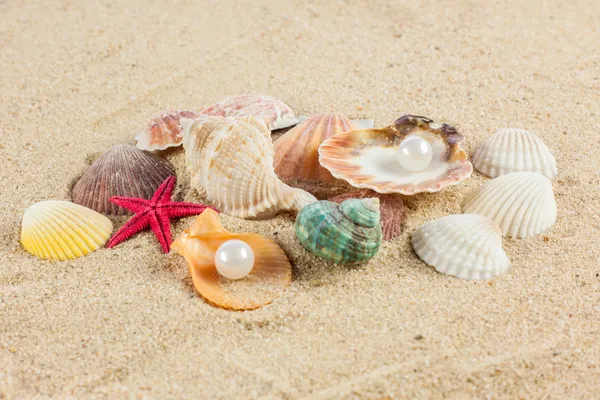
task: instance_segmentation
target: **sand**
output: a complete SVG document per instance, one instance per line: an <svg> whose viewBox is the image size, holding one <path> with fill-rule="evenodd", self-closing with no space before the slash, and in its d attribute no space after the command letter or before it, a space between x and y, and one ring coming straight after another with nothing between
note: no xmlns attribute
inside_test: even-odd
<svg viewBox="0 0 600 400"><path fill-rule="evenodd" d="M312 398L398 398L591 399L600 392L600 155L600 3L594 0L404 1L207 1L147 2L139 0L97 2L0 0L0 398ZM545 235L503 243L513 264L508 273L489 282L467 282L440 274L420 261L411 251L408 234L424 221L459 212L462 199L488 179L476 172L468 182L437 194L406 197L407 215L404 235L384 245L371 263L355 268L328 265L305 251L295 239L291 216L256 222L222 217L227 229L269 234L285 249L294 265L293 285L273 304L253 312L230 312L209 306L195 292L182 257L163 255L151 232L141 234L113 249L103 249L69 262L43 262L25 253L18 242L24 208L43 199L69 199L72 182L86 170L88 160L115 143L130 143L154 113L168 108L203 108L229 94L259 92L281 97L302 115L335 110L353 118L373 118L380 127L409 112L456 126L465 136L469 154L487 137L501 127L521 127L537 133L557 157L559 176L553 183L559 210L558 222ZM197 201L186 176L181 151L165 154L176 165L180 182L175 198ZM174 234L181 232L193 219L187 218L173 224ZM126 219L113 219L118 228Z"/></svg>

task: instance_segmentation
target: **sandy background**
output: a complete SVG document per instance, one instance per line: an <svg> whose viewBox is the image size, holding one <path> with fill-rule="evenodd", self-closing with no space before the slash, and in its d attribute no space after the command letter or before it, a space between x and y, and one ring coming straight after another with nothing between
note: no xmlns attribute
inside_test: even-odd
<svg viewBox="0 0 600 400"><path fill-rule="evenodd" d="M0 398L362 398L496 398L553 399L598 398L600 391L600 265L600 3L594 0L546 1L299 1L251 0L147 2L139 0L100 2L0 0ZM69 199L70 184L87 168L86 160L116 143L130 143L154 112L171 108L203 108L231 93L264 92L285 99L300 115L337 110L353 118L372 117L380 127L409 112L454 125L465 135L468 153L499 127L522 127L539 134L556 155L560 174L554 184L559 210L558 223L543 237L504 241L513 266L507 274L489 282L467 282L438 274L412 254L407 235L424 221L460 211L461 200L487 179L476 172L469 182L438 194L407 197L406 234L386 244L369 264L354 269L327 265L305 251L294 238L292 219L285 216L257 223L223 217L227 229L274 235L295 264L293 285L278 301L256 312L234 313L211 307L196 295L182 258L162 255L152 233L143 233L112 250L104 249L70 262L43 262L24 252L18 243L22 213L27 206L44 199ZM180 151L166 155L179 168L178 199L197 200L189 188ZM172 225L176 235L193 220L189 218Z"/></svg>

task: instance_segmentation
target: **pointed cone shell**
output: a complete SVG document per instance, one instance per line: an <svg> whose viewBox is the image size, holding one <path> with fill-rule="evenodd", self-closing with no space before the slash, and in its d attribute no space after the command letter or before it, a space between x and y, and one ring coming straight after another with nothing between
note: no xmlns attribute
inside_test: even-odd
<svg viewBox="0 0 600 400"><path fill-rule="evenodd" d="M311 117L303 121L276 140L274 144L275 158L275 172L282 180L293 185L296 181L321 182L330 183L336 181L328 170L322 167L319 162L318 149L322 142L334 135L355 129L351 121L342 115L336 114L324 114Z"/></svg>
<svg viewBox="0 0 600 400"><path fill-rule="evenodd" d="M381 223L383 234L383 240L391 240L399 236L402 232L402 225L405 218L404 204L400 195L389 194L387 195L368 190L361 190L343 194L341 195L330 198L329 201L339 203L352 198L370 198L377 197L380 201L380 207Z"/></svg>
<svg viewBox="0 0 600 400"><path fill-rule="evenodd" d="M339 205L328 201L320 201L306 206L297 217L295 225L296 236L304 247L316 255L336 264L358 264L366 262L376 254L381 243L382 237L381 227L379 223L379 203L377 199L373 201L366 199L350 199Z"/></svg>
<svg viewBox="0 0 600 400"><path fill-rule="evenodd" d="M239 119L216 117L206 117L191 122L185 121L184 144L188 169L191 173L191 184L201 196L222 212L229 215L242 218L254 218L270 216L280 211L299 211L306 205L316 201L313 195L302 190L293 188L280 181L273 170L273 149L270 133L263 122L253 117L247 117Z"/></svg>
<svg viewBox="0 0 600 400"><path fill-rule="evenodd" d="M495 221L502 231L503 235L507 237L523 238L539 234L549 228L555 223L557 216L557 208L551 182L541 174L533 172L516 172L499 177L488 182L475 193L466 199L463 208L464 212L470 214L481 214Z"/></svg>
<svg viewBox="0 0 600 400"><path fill-rule="evenodd" d="M521 129L508 128L500 130L485 141L473 157L473 164L475 168L484 174L494 178L514 172L528 171L541 173L549 179L554 179L558 173L554 156L539 137L528 131Z"/></svg>
<svg viewBox="0 0 600 400"><path fill-rule="evenodd" d="M113 229L112 222L104 216L88 208L67 201L49 200L37 203L29 207L25 212L22 223L21 242L26 251L42 259L57 260L72 259L83 256L101 247L109 238Z"/></svg>
<svg viewBox="0 0 600 400"><path fill-rule="evenodd" d="M213 116L230 117L238 118L252 116L265 122L269 130L276 130L292 126L298 123L298 119L291 108L281 100L270 96L255 94L243 94L245 95L230 96L212 106L201 111L201 114Z"/></svg>
<svg viewBox="0 0 600 400"><path fill-rule="evenodd" d="M193 111L178 111L165 112L153 118L150 123L147 129L136 136L137 143L136 145L139 149L148 151L163 150L170 147L180 146L183 139L183 131L180 121L181 118L196 119L200 114Z"/></svg>
<svg viewBox="0 0 600 400"><path fill-rule="evenodd" d="M282 249L274 242L258 234L234 234L226 231L223 227L216 212L208 208L198 217L190 228L182 233L172 244L172 250L184 256L187 260L194 285L199 294L212 304L223 308L235 310L252 310L272 302L276 298L288 287L291 281L292 269L290 262ZM218 273L215 264L215 255L219 246L225 242L234 239L240 240L251 246L255 259L254 267L249 275L239 280L231 281L224 278Z"/></svg>
<svg viewBox="0 0 600 400"><path fill-rule="evenodd" d="M486 217L474 214L460 214L447 216L439 219L426 222L414 231L411 236L412 246L418 256L429 265L434 267L438 272L468 280L489 279L505 272L510 266L510 262L502 247L502 237L500 229L493 221Z"/></svg>
<svg viewBox="0 0 600 400"><path fill-rule="evenodd" d="M150 199L162 182L170 176L175 175L175 169L168 161L153 154L140 150L134 146L123 144L114 146L101 155L88 169L73 188L72 194L73 202L83 205L101 213L112 215L125 215L128 211L111 202L109 197L118 196Z"/></svg>

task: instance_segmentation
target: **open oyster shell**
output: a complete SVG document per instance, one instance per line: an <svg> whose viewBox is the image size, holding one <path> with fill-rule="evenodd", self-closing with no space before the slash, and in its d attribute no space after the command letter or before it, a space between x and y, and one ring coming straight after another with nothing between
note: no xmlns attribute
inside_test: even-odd
<svg viewBox="0 0 600 400"><path fill-rule="evenodd" d="M447 186L455 185L471 176L473 168L464 150L458 144L465 139L452 126L436 124L431 120L422 116L404 115L387 128L355 130L335 135L324 142L319 148L320 164L330 171L334 177L345 180L354 187L371 189L380 193L398 193L410 195L422 192L436 192ZM404 169L397 160L398 147L405 137L417 135L430 142L433 152L433 158L429 166L422 171L414 172Z"/></svg>

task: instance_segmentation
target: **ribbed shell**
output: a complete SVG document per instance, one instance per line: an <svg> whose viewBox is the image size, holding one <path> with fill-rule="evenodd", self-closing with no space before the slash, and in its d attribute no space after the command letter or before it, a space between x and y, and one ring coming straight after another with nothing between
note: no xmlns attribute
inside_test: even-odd
<svg viewBox="0 0 600 400"><path fill-rule="evenodd" d="M291 108L282 101L271 96L256 94L245 94L236 96L230 96L221 101L216 104L201 111L201 114L213 116L232 117L237 118L253 116L264 121L269 130L276 130L292 126L298 123L298 119Z"/></svg>
<svg viewBox="0 0 600 400"><path fill-rule="evenodd" d="M159 150L163 150L170 147L180 146L183 139L182 127L180 123L180 118L185 118L192 119L197 118L200 114L194 111L187 111L175 110L177 111L164 112L152 119L147 129L136 136L137 143L136 145L139 149L152 151Z"/></svg>
<svg viewBox="0 0 600 400"><path fill-rule="evenodd" d="M382 241L382 233L379 221L379 201L369 202L376 199L363 199L356 204L356 200L350 200L346 202L352 202L354 207L360 208L356 214L370 213L371 217L367 219L377 223L373 226L369 227L364 224L365 219L358 220L347 210L343 213L341 209L346 201L340 205L327 201L320 201L307 206L301 211L296 220L295 227L296 235L302 245L316 255L336 264L357 264L366 262L376 254Z"/></svg>
<svg viewBox="0 0 600 400"><path fill-rule="evenodd" d="M139 149L134 146L125 144L120 144L112 147L100 156L87 170L74 187L72 193L73 202L83 205L101 213L112 215L125 215L128 211L109 201L110 197L115 196L133 197L137 198L150 199L156 190L165 179L175 174L175 169L168 161L153 154Z"/></svg>
<svg viewBox="0 0 600 400"><path fill-rule="evenodd" d="M485 141L482 146L478 149L473 157L473 164L475 168L484 174L494 178L514 172L528 171L540 173L550 179L554 179L558 173L554 156L540 138L532 133L522 129L508 128L500 130Z"/></svg>
<svg viewBox="0 0 600 400"><path fill-rule="evenodd" d="M351 121L342 115L336 114L321 114L306 119L277 139L274 144L275 158L275 173L283 180L289 183L299 180L303 181L332 182L336 180L328 170L322 167L319 162L318 148L323 141L336 134L345 132L355 129Z"/></svg>
<svg viewBox="0 0 600 400"><path fill-rule="evenodd" d="M464 212L470 214L481 214L495 221L502 231L503 235L507 237L523 238L539 234L549 228L555 223L557 216L557 208L551 182L541 174L533 172L516 172L499 177L486 183L475 193L466 199L463 208Z"/></svg>
<svg viewBox="0 0 600 400"><path fill-rule="evenodd" d="M205 117L194 121L184 120L184 144L188 169L191 173L191 184L201 196L222 212L229 215L242 218L253 218L270 216L278 212L287 210L296 211L317 200L310 193L290 187L279 180L273 169L273 147L268 129L262 121L253 117L246 117L238 119L218 117Z"/></svg>
<svg viewBox="0 0 600 400"><path fill-rule="evenodd" d="M67 201L49 200L36 203L25 211L22 223L21 242L26 251L42 259L57 260L73 259L87 254L101 247L109 238L113 229L112 222L104 216L88 208Z"/></svg>
<svg viewBox="0 0 600 400"><path fill-rule="evenodd" d="M444 217L424 223L412 233L411 238L413 249L420 258L439 272L460 278L470 280L490 279L507 271L510 266L510 262L502 247L502 235L500 230L494 222L486 217L474 214L458 214Z"/></svg>

